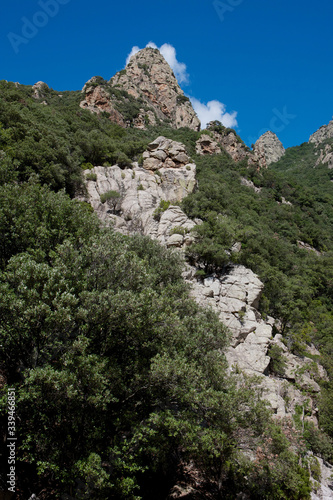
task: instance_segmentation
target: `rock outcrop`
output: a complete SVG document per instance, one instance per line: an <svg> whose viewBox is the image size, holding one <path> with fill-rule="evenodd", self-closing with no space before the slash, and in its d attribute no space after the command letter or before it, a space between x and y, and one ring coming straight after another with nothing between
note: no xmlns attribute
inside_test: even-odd
<svg viewBox="0 0 333 500"><path fill-rule="evenodd" d="M314 457L310 452L307 457L311 464L312 459L319 465L321 474L320 477L320 482L312 477L312 481L314 485L315 491L311 493L311 500L333 500L333 467L329 464L319 457Z"/></svg>
<svg viewBox="0 0 333 500"><path fill-rule="evenodd" d="M199 155L206 155L219 154L221 153L221 149L216 141L213 140L210 136L206 134L202 134L196 143L196 153Z"/></svg>
<svg viewBox="0 0 333 500"><path fill-rule="evenodd" d="M237 162L244 160L247 162L248 166L256 166L259 170L260 166L257 159L253 153L243 142L233 129L226 128L219 121L211 121L207 126L208 134L202 134L196 143L196 153L200 155L209 155L220 154L222 149L228 154L229 154L234 161Z"/></svg>
<svg viewBox="0 0 333 500"><path fill-rule="evenodd" d="M277 417L293 416L296 405L307 406L307 401L311 401L309 410L310 414L305 418L317 423L316 414L317 410L315 402L311 399L311 395L318 393L320 389L317 381L326 377L326 373L322 367L307 357L300 358L290 353L284 344L280 334L273 335L275 320L271 317L263 319L257 309L263 288L263 284L252 271L240 265L233 265L222 274L210 276L202 281L195 279L195 269L189 267L185 273L185 277L191 284L193 298L201 305L205 307L211 307L232 333L231 344L226 353L230 371L236 373L257 377L257 384L261 387L263 398L269 402ZM269 354L271 346L276 346L280 349L284 365L284 371L276 375L271 368L271 358Z"/></svg>
<svg viewBox="0 0 333 500"><path fill-rule="evenodd" d="M122 169L116 165L109 167L98 166L85 171L87 191L87 198L101 219L107 224L113 224L115 229L127 234L138 232L148 235L166 245L171 246L186 247L193 239L189 231L197 224L183 213L179 206L172 206L194 190L196 183L195 175L196 169L195 164L191 163L184 145L163 137L159 137L149 145L147 150L143 155L143 165L139 167L138 163L133 163L132 168ZM117 193L103 203L103 196L110 192Z"/></svg>
<svg viewBox="0 0 333 500"><path fill-rule="evenodd" d="M220 122L216 121L212 121L207 124L207 130L209 130L215 142L227 152L232 158L236 162L246 159L248 161L249 165L254 163L255 159L252 153L249 149L243 142L233 129L225 128Z"/></svg>
<svg viewBox="0 0 333 500"><path fill-rule="evenodd" d="M310 143L314 143L317 145L321 143L327 139L333 138L333 118L328 124L321 127L313 134L310 136L309 141Z"/></svg>
<svg viewBox="0 0 333 500"><path fill-rule="evenodd" d="M284 154L285 150L281 142L276 135L272 131L268 131L261 136L256 142L254 146L253 151L255 157L259 163L261 167L267 168L271 163L277 162Z"/></svg>
<svg viewBox="0 0 333 500"><path fill-rule="evenodd" d="M143 167L148 170L158 170L162 168L182 168L190 164L190 159L186 152L186 149L184 145L180 143L161 136L148 145L148 150L143 153ZM190 168L186 169L190 171Z"/></svg>
<svg viewBox="0 0 333 500"><path fill-rule="evenodd" d="M133 126L139 128L144 128L148 125L155 125L159 122L170 124L174 128L186 127L196 130L200 130L200 122L189 100L184 94L177 81L171 68L157 49L151 48L146 48L132 56L125 69L119 72L108 82L98 77L89 80L83 89L84 99L79 106L94 112L106 111L110 113L110 119L122 126Z"/></svg>
<svg viewBox="0 0 333 500"><path fill-rule="evenodd" d="M41 81L39 81L32 86L33 93L32 97L36 99L42 99L46 97L46 94L48 90L49 92L49 88L47 84Z"/></svg>
<svg viewBox="0 0 333 500"><path fill-rule="evenodd" d="M241 183L241 185L248 187L252 189L257 193L260 193L262 190L262 188L255 186L255 184L250 180L244 177L241 177L240 181Z"/></svg>
<svg viewBox="0 0 333 500"><path fill-rule="evenodd" d="M236 162L243 160L243 159L252 160L251 155L244 143L241 142L233 131L231 131L226 134L222 135L217 132L213 132L214 137L216 140L225 150L232 158Z"/></svg>
<svg viewBox="0 0 333 500"><path fill-rule="evenodd" d="M80 104L81 107L95 113L105 112L109 113L111 121L123 127L126 127L127 123L124 117L116 108L115 104L110 96L108 89L105 85L98 84L98 77L94 77L85 84L83 91L85 98Z"/></svg>
<svg viewBox="0 0 333 500"><path fill-rule="evenodd" d="M320 148L319 158L316 162L315 166L317 166L321 163L322 164L326 164L330 170L331 169L333 168L333 144L326 144L324 147ZM319 147L320 143L318 143ZM318 153L319 152L315 153L318 154Z"/></svg>

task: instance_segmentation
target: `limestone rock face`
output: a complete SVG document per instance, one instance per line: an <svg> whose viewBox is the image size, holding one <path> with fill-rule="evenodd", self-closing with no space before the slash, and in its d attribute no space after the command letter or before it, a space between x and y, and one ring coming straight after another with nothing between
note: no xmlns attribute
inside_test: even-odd
<svg viewBox="0 0 333 500"><path fill-rule="evenodd" d="M87 192L87 201L91 203L98 216L108 225L114 225L115 229L125 234L137 232L150 236L168 246L186 247L194 238L188 233L196 224L186 216L178 206L173 206L172 203L179 202L195 188L196 182L195 178L196 166L192 163L188 163L189 159L184 145L163 137L159 137L148 145L148 149L143 155L144 159L142 168L137 163L133 163L132 169L122 169L116 165L109 167L98 166L85 171ZM111 191L118 192L118 197L102 203L101 196ZM169 207L164 210L158 210L161 200L171 203Z"/></svg>
<svg viewBox="0 0 333 500"><path fill-rule="evenodd" d="M250 159L251 155L247 150L245 145L237 140L237 136L233 131L224 136L219 136L219 134L215 132L214 135L216 139L233 159L236 162L240 161L244 159Z"/></svg>
<svg viewBox="0 0 333 500"><path fill-rule="evenodd" d="M254 154L260 165L260 166L265 168L271 164L278 161L284 154L285 150L281 142L276 135L272 131L268 131L261 136L256 142L253 149Z"/></svg>
<svg viewBox="0 0 333 500"><path fill-rule="evenodd" d="M326 140L326 139L333 138L333 118L328 124L321 127L313 134L310 136L309 141L310 143L314 143L318 145L320 143Z"/></svg>
<svg viewBox="0 0 333 500"><path fill-rule="evenodd" d="M270 317L263 319L257 309L263 288L263 284L252 271L240 265L232 265L223 274L210 276L201 281L195 279L195 270L188 269L184 276L191 284L193 298L204 307L211 307L219 316L221 320L228 328L232 335L231 344L226 353L230 372L240 373L250 376L256 376L262 391L262 397L267 400L274 411L277 417L291 416L294 412L296 405L304 405L307 399L319 391L317 380L326 378L325 370L309 358L300 358L290 353L282 341L282 336L278 334L273 338L273 327L276 321ZM277 345L283 353L285 364L285 372L278 377L271 373L269 350L272 345ZM312 406L312 415L305 418L316 423L316 405L313 399Z"/></svg>
<svg viewBox="0 0 333 500"><path fill-rule="evenodd" d="M307 458L310 462L314 459L319 463L321 474L320 483L313 478L311 478L315 486L316 491L311 493L311 500L333 500L333 467L321 458L319 457L313 457L309 451Z"/></svg>
<svg viewBox="0 0 333 500"><path fill-rule="evenodd" d="M262 190L262 188L258 187L256 187L254 183L250 180L243 177L241 177L240 182L241 180L241 184L252 189L257 193L260 193Z"/></svg>
<svg viewBox="0 0 333 500"><path fill-rule="evenodd" d="M200 122L189 100L180 88L171 68L157 49L146 48L132 56L126 68L118 73L108 82L92 78L83 88L84 99L80 106L95 112L106 111L110 112L110 119L123 126L133 126L139 128L144 128L148 125L154 125L159 122L169 123L174 128L186 127L196 130L200 130ZM124 110L124 103L133 108L129 117ZM120 113L121 119L115 114L109 111L109 108ZM102 89L96 90L96 83Z"/></svg>

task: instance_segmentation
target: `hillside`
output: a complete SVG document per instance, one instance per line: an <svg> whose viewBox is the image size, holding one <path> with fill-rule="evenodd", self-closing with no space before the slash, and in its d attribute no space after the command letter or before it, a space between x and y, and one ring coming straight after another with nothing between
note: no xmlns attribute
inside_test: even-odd
<svg viewBox="0 0 333 500"><path fill-rule="evenodd" d="M127 68L108 81L93 76L80 91L57 92L40 81L32 87L0 81L0 367L2 447L0 489L6 490L8 426L7 390L14 387L16 398L16 498L23 500L34 494L41 500L54 498L127 499L306 499L333 498L332 484L333 440L332 412L333 406L333 204L331 124L323 127L304 144L285 150L275 134L265 133L250 150L234 130L212 121L204 131L166 62L156 49L144 49L131 58Z"/></svg>

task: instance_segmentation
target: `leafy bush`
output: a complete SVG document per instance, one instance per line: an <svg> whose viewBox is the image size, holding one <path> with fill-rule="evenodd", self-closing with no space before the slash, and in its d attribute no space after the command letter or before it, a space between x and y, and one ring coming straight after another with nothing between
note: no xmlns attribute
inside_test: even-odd
<svg viewBox="0 0 333 500"><path fill-rule="evenodd" d="M179 226L174 226L170 231L170 235L175 234L181 234L179 235L185 236L188 232L188 231L185 227Z"/></svg>
<svg viewBox="0 0 333 500"><path fill-rule="evenodd" d="M158 207L157 207L153 213L153 216L155 220L159 221L162 213L168 209L170 205L170 201L161 200Z"/></svg>
<svg viewBox="0 0 333 500"><path fill-rule="evenodd" d="M100 197L101 203L105 203L107 201L111 200L112 203L115 207L115 205L120 197L120 193L116 191L112 190L110 190L100 195Z"/></svg>
<svg viewBox="0 0 333 500"><path fill-rule="evenodd" d="M183 104L190 101L188 97L184 95L180 94L181 95L177 95L176 101L177 99L177 104Z"/></svg>
<svg viewBox="0 0 333 500"><path fill-rule="evenodd" d="M275 344L273 344L269 349L267 354L271 359L269 366L269 368L274 375L282 376L284 375L286 366L286 361L283 355L283 349L279 346Z"/></svg>
<svg viewBox="0 0 333 500"><path fill-rule="evenodd" d="M92 181L96 182L97 180L97 174L93 173L88 173L85 178L87 179L85 180Z"/></svg>
<svg viewBox="0 0 333 500"><path fill-rule="evenodd" d="M130 167L132 166L132 162L124 152L118 151L119 152L115 152L112 156L113 157L115 162L118 166L122 168L126 167Z"/></svg>

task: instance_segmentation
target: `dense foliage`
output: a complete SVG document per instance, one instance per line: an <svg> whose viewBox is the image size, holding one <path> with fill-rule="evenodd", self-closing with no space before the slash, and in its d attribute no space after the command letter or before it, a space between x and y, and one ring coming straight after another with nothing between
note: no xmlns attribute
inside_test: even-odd
<svg viewBox="0 0 333 500"><path fill-rule="evenodd" d="M126 237L100 227L89 205L73 200L74 193L83 188L80 168L117 161L124 166L138 157L158 134L183 142L198 167L199 189L182 203L189 216L201 218L204 223L196 229L197 241L187 256L205 272L226 267L230 261L243 263L259 274L266 286L260 309L281 319L286 341L295 352L301 352L305 341L315 341L329 359L332 349L332 192L323 181L314 188L292 170L290 176L271 170L261 173L235 164L227 154L196 158L194 145L200 133L184 129L152 128L147 130L123 129L111 123L106 114L95 115L79 107L80 92L56 92L44 87L42 99L33 98L31 88L0 81L0 342L1 348L0 373L2 382L1 423L6 435L6 387L16 387L19 440L17 446L17 498L23 499L36 492L40 498L143 499L166 498L176 483L196 484L201 493L216 498L236 498L238 493L254 499L308 499L310 493L309 476L305 456L309 447L329 460L333 452L327 434L333 436L330 414L333 398L330 383L324 388L321 415L322 433L308 427L304 435L284 423L272 423L269 412L254 389L255 381L244 378L238 384L227 372L223 353L228 343L228 333L211 311L202 309L192 300L181 276L182 263L177 255L142 237ZM260 195L240 183L243 175L262 188ZM298 240L314 246L321 255L298 248ZM241 253L232 252L233 242L242 241ZM276 351L274 370L284 370ZM6 467L4 462L0 485L4 488ZM158 218L165 208L165 201L154 214ZM284 196L292 205L280 203ZM251 450L252 458L241 452Z"/></svg>
<svg viewBox="0 0 333 500"><path fill-rule="evenodd" d="M78 498L152 498L167 492L189 460L194 464L215 496L228 495L235 491L257 488L256 480L262 473L266 458L261 456L260 467L247 462L239 463L237 450L241 442L252 442L259 447L268 419L264 406L247 381L240 388L226 375L223 351L228 339L222 325L212 313L201 309L189 298L187 288L181 277L181 264L178 257L146 238L138 237L127 238L108 230L99 229L94 217L84 205L69 199L62 191L56 194L32 181L28 184L3 186L0 192L0 206L4 215L1 235L3 246L0 280L0 341L3 349L2 372L9 386L16 386L20 441L18 453L19 496L33 485L43 491L41 498L50 498L57 492L71 492ZM280 491L288 498L306 488L307 477L282 435L279 444L293 474L280 485L282 471L272 469L269 486L264 482L261 488ZM250 482L240 481L246 469L253 477ZM1 408L6 409L5 392Z"/></svg>

